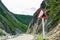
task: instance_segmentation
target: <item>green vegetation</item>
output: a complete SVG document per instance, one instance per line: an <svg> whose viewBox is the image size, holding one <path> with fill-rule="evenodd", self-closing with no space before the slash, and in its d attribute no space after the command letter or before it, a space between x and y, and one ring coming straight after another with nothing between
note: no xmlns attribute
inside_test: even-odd
<svg viewBox="0 0 60 40"><path fill-rule="evenodd" d="M43 40L43 36L41 35L37 35L37 40Z"/></svg>
<svg viewBox="0 0 60 40"><path fill-rule="evenodd" d="M20 30L20 31L24 33L25 31L26 33L27 27L28 25L32 17L33 16L29 16L25 15L27 16L22 15L14 14L9 11L2 3L1 1L0 4L0 21L1 25L0 23L1 27L0 28L4 29L7 33L16 34L16 28ZM3 26L2 27L2 25L3 25Z"/></svg>
<svg viewBox="0 0 60 40"><path fill-rule="evenodd" d="M50 25L47 26L48 31L52 30L57 24L57 20L58 22L60 19L60 7L59 9L60 5L60 0L52 0L48 1L49 2L45 1L46 3L45 11L46 9L47 11L48 17L47 21L50 21L48 22L46 23ZM55 26L54 27L54 25L55 25Z"/></svg>
<svg viewBox="0 0 60 40"><path fill-rule="evenodd" d="M14 15L16 18L17 19L24 24L29 25L30 20L31 22L32 16L26 15L24 15L14 14Z"/></svg>
<svg viewBox="0 0 60 40"><path fill-rule="evenodd" d="M0 2L0 28L5 30L7 33L16 34L16 28L23 32L22 33L26 32L27 28L28 27L29 23L31 21L32 18L32 16L28 16L28 15L19 15L19 14L14 14L7 10L6 7ZM45 3L46 3L46 7L45 7L45 10L47 10L47 14L48 14L47 23L46 24L48 24L48 25L46 25L47 27L46 28L47 28L47 32L51 31L57 25L57 21L59 21L60 20L60 0L51 0L47 2L46 0ZM43 40L43 38L42 35L39 35L37 36L37 40ZM36 13L34 14L34 18L38 12L39 10L36 11ZM0 32L0 35L2 35L2 34L5 35L2 32ZM54 25L55 25L55 26ZM7 28L7 29L6 28ZM41 28L40 28L41 29ZM40 30L41 31L41 30Z"/></svg>
<svg viewBox="0 0 60 40"><path fill-rule="evenodd" d="M45 0L43 1L47 4L46 5L44 9L47 13L48 17L48 18L44 20L47 20L45 27L46 29L45 28L46 33L50 33L48 32L52 31L52 29L56 27L60 22L59 19L60 21L60 0ZM37 30L38 33L41 33L42 30L41 25L39 30ZM35 13L34 17L37 15L40 10L38 9ZM41 40L42 38L42 36L39 37L38 35L38 40ZM32 19L35 21L34 19L36 18ZM34 23L36 24L38 22ZM37 25L39 26L41 24ZM38 29L40 27L36 28ZM39 20L35 20L37 21ZM35 28L34 26L33 28ZM32 26L32 25L31 24L31 26ZM31 28L31 27L30 26L30 28ZM38 31L39 31L40 32L38 32Z"/></svg>
<svg viewBox="0 0 60 40"><path fill-rule="evenodd" d="M1 31L0 31L0 35L6 35Z"/></svg>

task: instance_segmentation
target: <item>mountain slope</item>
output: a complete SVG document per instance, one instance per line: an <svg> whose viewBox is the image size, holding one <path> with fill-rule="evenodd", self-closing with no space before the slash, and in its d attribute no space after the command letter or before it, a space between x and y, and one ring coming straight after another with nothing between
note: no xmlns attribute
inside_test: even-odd
<svg viewBox="0 0 60 40"><path fill-rule="evenodd" d="M45 24L46 22L45 26L46 30L45 28L46 32L49 32L58 25L59 21L58 23L56 22L60 20L60 0L44 0L41 5L41 9L42 7L46 12L48 16L47 20L45 17ZM41 20L42 22L41 17L39 20L37 17L40 10L40 7L34 14L32 19L29 25L27 33L34 33L34 34L38 33L42 33L42 24Z"/></svg>
<svg viewBox="0 0 60 40"><path fill-rule="evenodd" d="M11 34L16 34L16 31L20 32L18 31L26 32L27 26L26 24L22 23L18 17L16 19L16 16L15 16L5 7L1 1L0 2L0 26L1 24L0 28L1 28L7 32ZM18 21L18 19L19 19L19 20ZM24 22L24 21L23 20L23 22Z"/></svg>
<svg viewBox="0 0 60 40"><path fill-rule="evenodd" d="M29 25L30 20L31 22L32 16L26 15L25 15L13 14L16 18L17 19L24 24Z"/></svg>

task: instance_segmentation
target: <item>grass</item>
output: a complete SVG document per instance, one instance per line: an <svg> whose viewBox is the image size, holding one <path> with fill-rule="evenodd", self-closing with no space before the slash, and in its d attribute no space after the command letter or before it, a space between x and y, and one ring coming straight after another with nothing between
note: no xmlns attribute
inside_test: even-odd
<svg viewBox="0 0 60 40"><path fill-rule="evenodd" d="M37 35L37 40L43 40L43 36L41 35Z"/></svg>
<svg viewBox="0 0 60 40"><path fill-rule="evenodd" d="M5 35L1 30L0 31L0 35Z"/></svg>

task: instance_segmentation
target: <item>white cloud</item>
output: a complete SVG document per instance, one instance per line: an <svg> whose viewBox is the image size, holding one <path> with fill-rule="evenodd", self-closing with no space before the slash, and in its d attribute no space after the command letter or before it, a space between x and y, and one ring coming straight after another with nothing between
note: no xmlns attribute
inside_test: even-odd
<svg viewBox="0 0 60 40"><path fill-rule="evenodd" d="M33 15L35 11L39 8L41 3L43 0L2 0L2 1L7 8L12 12L18 14L22 14L29 15Z"/></svg>

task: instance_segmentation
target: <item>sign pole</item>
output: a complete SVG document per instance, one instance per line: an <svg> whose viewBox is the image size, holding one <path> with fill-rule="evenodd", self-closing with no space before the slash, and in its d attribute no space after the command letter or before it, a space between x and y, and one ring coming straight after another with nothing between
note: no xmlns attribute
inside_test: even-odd
<svg viewBox="0 0 60 40"><path fill-rule="evenodd" d="M45 27L44 18L42 18L42 19L42 26L43 36L43 40L45 40L45 28L44 25Z"/></svg>
<svg viewBox="0 0 60 40"><path fill-rule="evenodd" d="M45 33L45 29L44 25L45 27L44 18L48 18L47 14L46 13L43 9L44 8L40 8L40 11L37 17L38 19L42 18L42 29L43 33L42 31L43 35L43 40L46 40Z"/></svg>

